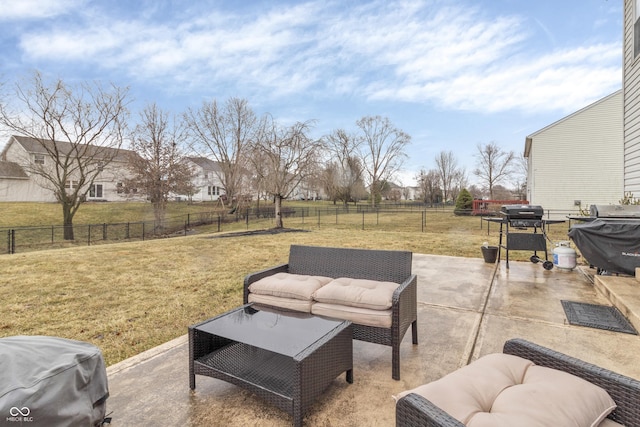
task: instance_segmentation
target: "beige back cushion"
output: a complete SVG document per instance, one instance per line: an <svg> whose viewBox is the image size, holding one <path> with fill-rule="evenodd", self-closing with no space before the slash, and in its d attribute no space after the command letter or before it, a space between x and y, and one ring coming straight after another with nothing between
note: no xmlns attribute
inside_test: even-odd
<svg viewBox="0 0 640 427"><path fill-rule="evenodd" d="M388 310L392 305L392 298L394 291L398 288L399 284L391 282L362 279L344 278L338 278L315 291L313 296L316 301L322 303L343 305L374 310Z"/></svg>
<svg viewBox="0 0 640 427"><path fill-rule="evenodd" d="M333 278L320 276L310 276L280 272L261 279L253 283L249 287L249 292L261 295L268 295L276 297L288 298L311 301L314 292L326 284L333 280Z"/></svg>

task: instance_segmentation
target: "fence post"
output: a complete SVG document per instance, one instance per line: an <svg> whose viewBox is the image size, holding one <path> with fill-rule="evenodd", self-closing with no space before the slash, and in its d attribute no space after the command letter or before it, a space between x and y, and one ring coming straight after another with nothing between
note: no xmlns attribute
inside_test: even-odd
<svg viewBox="0 0 640 427"><path fill-rule="evenodd" d="M130 224L131 223L127 222L125 228L125 239L127 239L127 241L130 237Z"/></svg>
<svg viewBox="0 0 640 427"><path fill-rule="evenodd" d="M186 227L190 226L190 213L188 213L187 216L187 220Z"/></svg>
<svg viewBox="0 0 640 427"><path fill-rule="evenodd" d="M142 241L146 240L145 239L145 223L143 220L142 225Z"/></svg>
<svg viewBox="0 0 640 427"><path fill-rule="evenodd" d="M89 223L88 228L88 246L90 246L91 238L91 226Z"/></svg>
<svg viewBox="0 0 640 427"><path fill-rule="evenodd" d="M363 209L362 214L362 230L366 229L365 228L365 213Z"/></svg>
<svg viewBox="0 0 640 427"><path fill-rule="evenodd" d="M107 240L107 223L103 223L103 240Z"/></svg>
<svg viewBox="0 0 640 427"><path fill-rule="evenodd" d="M318 210L318 228L320 228L320 217L321 213L320 215L320 210Z"/></svg>
<svg viewBox="0 0 640 427"><path fill-rule="evenodd" d="M221 230L221 217L218 213L217 220L217 231L220 232Z"/></svg>
<svg viewBox="0 0 640 427"><path fill-rule="evenodd" d="M186 222L185 220L184 227L184 235L187 236L187 234L189 221L188 218Z"/></svg>
<svg viewBox="0 0 640 427"><path fill-rule="evenodd" d="M247 231L249 227L249 216L250 210L247 206L245 220L246 226Z"/></svg>
<svg viewBox="0 0 640 427"><path fill-rule="evenodd" d="M53 245L54 241L54 226L52 226L51 233L51 242Z"/></svg>

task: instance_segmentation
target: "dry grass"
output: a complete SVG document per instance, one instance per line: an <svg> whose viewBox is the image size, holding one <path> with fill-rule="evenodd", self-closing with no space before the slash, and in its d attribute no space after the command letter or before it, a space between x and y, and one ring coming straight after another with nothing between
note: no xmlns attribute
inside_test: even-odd
<svg viewBox="0 0 640 427"><path fill-rule="evenodd" d="M107 203L103 202L89 202L82 204L74 218L74 224L92 224L115 223L145 221L154 219L153 207L150 203L140 202ZM62 207L56 203L19 202L0 202L0 228L31 226L49 226L62 224ZM207 212L215 210L215 204L201 203L197 204L177 203L168 203L167 217L184 215L188 213Z"/></svg>
<svg viewBox="0 0 640 427"><path fill-rule="evenodd" d="M414 225L415 213L403 220L396 216L397 230L386 232L372 222L362 230L362 215L354 214L358 218L339 217L339 223L331 227L297 219L285 220L285 226L293 228L305 228L311 232L289 233L223 238L211 238L221 234L202 234L188 237L54 250L0 256L0 297L3 303L0 307L0 336L23 335L52 335L92 342L101 348L109 365L185 334L189 325L242 304L242 285L245 274L287 261L289 244L395 249L409 250L413 252L466 257L481 257L479 247L485 240L497 245L498 239L497 226L493 225L491 235L487 236L486 224L481 230L479 219L461 217L440 213L427 215L427 232L420 232L421 216ZM566 239L566 226L556 225L550 235L555 239ZM530 252L514 252L511 259L528 259ZM402 223L412 222L409 232L402 229Z"/></svg>

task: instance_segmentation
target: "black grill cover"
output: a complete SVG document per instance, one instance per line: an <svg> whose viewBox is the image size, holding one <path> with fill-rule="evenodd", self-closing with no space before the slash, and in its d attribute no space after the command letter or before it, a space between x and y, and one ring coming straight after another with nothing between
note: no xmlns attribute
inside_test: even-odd
<svg viewBox="0 0 640 427"><path fill-rule="evenodd" d="M568 234L585 259L592 265L608 272L629 274L634 276L636 267L640 267L640 221L636 220L612 219L600 219L589 222L576 224L571 227Z"/></svg>

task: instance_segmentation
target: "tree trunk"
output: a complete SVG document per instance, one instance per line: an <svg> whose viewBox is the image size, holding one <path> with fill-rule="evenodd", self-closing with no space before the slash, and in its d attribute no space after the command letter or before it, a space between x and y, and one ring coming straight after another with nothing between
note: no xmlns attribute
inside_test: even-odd
<svg viewBox="0 0 640 427"><path fill-rule="evenodd" d="M154 201L153 204L155 223L155 229L154 231L158 232L162 232L164 229L166 206L166 202L162 199L159 201Z"/></svg>
<svg viewBox="0 0 640 427"><path fill-rule="evenodd" d="M282 198L280 195L276 195L275 198L275 228L280 229L280 228L284 228L282 218Z"/></svg>
<svg viewBox="0 0 640 427"><path fill-rule="evenodd" d="M74 205L66 203L62 203L63 216L64 240L74 240L73 218L72 209Z"/></svg>

